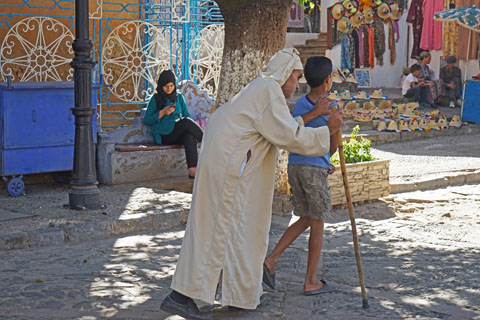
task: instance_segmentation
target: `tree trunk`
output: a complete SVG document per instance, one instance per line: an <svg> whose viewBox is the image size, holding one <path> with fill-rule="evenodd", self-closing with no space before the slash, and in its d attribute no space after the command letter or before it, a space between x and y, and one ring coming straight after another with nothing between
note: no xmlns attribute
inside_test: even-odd
<svg viewBox="0 0 480 320"><path fill-rule="evenodd" d="M237 93L249 82L256 77L264 68L272 55L284 47L287 28L289 10L292 0L216 0L224 18L225 34L224 50L219 89L216 100L219 107Z"/></svg>

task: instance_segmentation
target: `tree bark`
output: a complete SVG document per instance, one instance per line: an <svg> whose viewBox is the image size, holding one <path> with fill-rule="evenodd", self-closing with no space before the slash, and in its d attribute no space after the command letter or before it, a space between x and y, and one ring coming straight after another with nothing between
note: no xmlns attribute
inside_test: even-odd
<svg viewBox="0 0 480 320"><path fill-rule="evenodd" d="M216 0L224 19L225 35L223 58L217 102L217 107L226 102L237 93L249 82L256 77L264 68L272 55L284 47L287 28L289 9L293 0Z"/></svg>

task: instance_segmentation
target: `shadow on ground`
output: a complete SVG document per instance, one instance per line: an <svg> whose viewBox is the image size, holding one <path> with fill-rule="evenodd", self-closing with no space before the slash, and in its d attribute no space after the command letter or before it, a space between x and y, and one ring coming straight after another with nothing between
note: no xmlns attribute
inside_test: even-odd
<svg viewBox="0 0 480 320"><path fill-rule="evenodd" d="M87 235L84 240L88 240L139 231L161 226L169 227L176 226L183 222L190 204L191 194L162 190L153 183L148 184L135 184L112 186L101 185L99 189L100 195L100 208L95 210L69 210L69 194L70 188L68 184L29 185L25 195L14 198L7 195L5 190L0 195L0 208L6 212L29 214L31 218L6 221L0 222L0 234L7 234L15 232L24 232L33 231L44 228L73 228L73 225L81 225L86 231L90 226L95 234ZM129 219L143 219L141 223L131 224L131 230L120 224L124 221L126 225ZM176 218L171 216L181 211ZM95 225L85 225L91 222L97 223ZM58 244L50 241L46 245Z"/></svg>
<svg viewBox="0 0 480 320"><path fill-rule="evenodd" d="M420 242L403 230L405 225L394 226L391 219L357 219L360 238L362 259L370 309L362 310L357 272L348 221L341 219L326 226L322 276L338 287L338 292L305 298L302 293L307 255L308 232L303 233L280 259L277 269L278 287L276 291L266 291L257 310L234 312L225 311L215 312L215 319L316 319L368 319L442 318L465 319L480 315L478 248L452 249L448 244L452 239L441 242L428 241L428 234ZM134 235L82 244L66 245L61 254L54 248L40 248L36 250L24 250L21 255L14 251L2 252L3 266L0 281L10 284L7 291L0 291L0 314L12 318L59 319L76 318L83 319L175 319L159 310L160 303L167 294L181 244L183 233L181 228L167 232ZM289 217L275 217L270 244L271 249L290 222ZM35 264L24 264L25 259L35 260Z"/></svg>
<svg viewBox="0 0 480 320"><path fill-rule="evenodd" d="M381 151L394 153L402 155L430 156L441 157L463 157L480 158L480 148L472 148L480 138L480 134L470 134L472 135L448 136L444 136L418 140L396 142L387 144L377 145L373 148Z"/></svg>

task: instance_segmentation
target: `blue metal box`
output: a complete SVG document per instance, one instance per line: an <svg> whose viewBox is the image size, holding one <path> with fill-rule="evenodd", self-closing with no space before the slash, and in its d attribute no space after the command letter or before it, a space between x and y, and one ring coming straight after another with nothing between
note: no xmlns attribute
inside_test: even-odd
<svg viewBox="0 0 480 320"><path fill-rule="evenodd" d="M475 123L480 125L480 81L474 80L468 80L465 86L465 91L463 108L462 113L462 121L467 121Z"/></svg>
<svg viewBox="0 0 480 320"><path fill-rule="evenodd" d="M58 82L0 83L0 173L2 177L36 173L73 170L73 163L75 132L75 120L71 110L74 106L74 82ZM10 182L8 190L11 195L19 195L19 187L23 192L23 183L20 176L20 181L15 180L16 188L12 189ZM92 106L96 109L99 84L93 84L92 89ZM94 141L96 143L96 112L92 118L93 123Z"/></svg>

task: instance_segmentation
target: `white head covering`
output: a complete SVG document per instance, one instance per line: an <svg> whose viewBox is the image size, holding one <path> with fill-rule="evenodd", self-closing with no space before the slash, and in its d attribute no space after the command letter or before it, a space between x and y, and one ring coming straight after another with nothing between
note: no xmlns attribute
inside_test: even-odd
<svg viewBox="0 0 480 320"><path fill-rule="evenodd" d="M300 59L298 55L298 51L294 48L284 48L276 53L270 60L267 65L266 71L261 73L262 77L275 80L281 87L290 76L293 70L304 70Z"/></svg>

